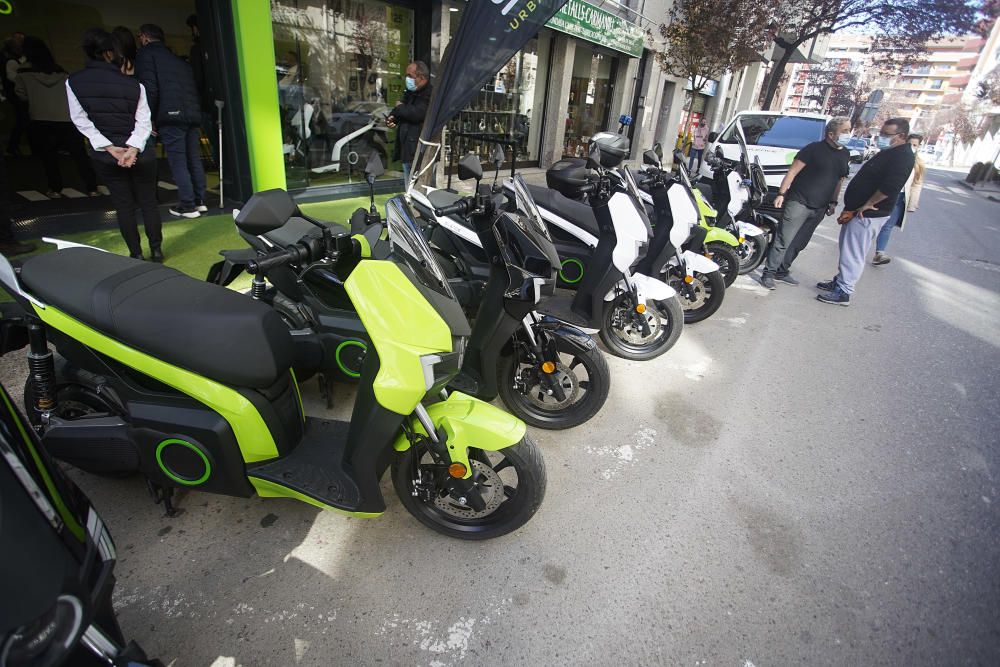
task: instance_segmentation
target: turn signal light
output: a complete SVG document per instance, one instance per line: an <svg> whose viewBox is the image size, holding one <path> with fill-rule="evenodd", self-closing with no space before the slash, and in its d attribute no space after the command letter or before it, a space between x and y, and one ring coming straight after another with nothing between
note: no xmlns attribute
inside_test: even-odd
<svg viewBox="0 0 1000 667"><path fill-rule="evenodd" d="M693 276L687 275L685 276L684 277L684 282L688 284L690 284L694 282Z"/></svg>
<svg viewBox="0 0 1000 667"><path fill-rule="evenodd" d="M640 314L644 314L646 311L646 305L643 303L641 303L636 306L636 312Z"/></svg>
<svg viewBox="0 0 1000 667"><path fill-rule="evenodd" d="M738 241L742 244L743 243L745 242L745 237L739 237Z"/></svg>
<svg viewBox="0 0 1000 667"><path fill-rule="evenodd" d="M544 373L549 374L553 373L556 369L556 365L550 361L546 361L542 363L541 368Z"/></svg>
<svg viewBox="0 0 1000 667"><path fill-rule="evenodd" d="M456 478L464 478L467 472L467 468L464 464L456 462L449 465L448 470L451 477Z"/></svg>

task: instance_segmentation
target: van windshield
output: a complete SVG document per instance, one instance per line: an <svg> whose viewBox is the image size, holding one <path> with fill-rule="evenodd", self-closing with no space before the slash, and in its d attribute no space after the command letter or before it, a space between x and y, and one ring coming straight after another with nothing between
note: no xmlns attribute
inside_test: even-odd
<svg viewBox="0 0 1000 667"><path fill-rule="evenodd" d="M810 143L824 139L825 120L818 118L808 118L789 116L755 115L741 115L739 119L748 146L759 145L793 149L800 149ZM735 122L724 133L720 139L721 144L738 144Z"/></svg>

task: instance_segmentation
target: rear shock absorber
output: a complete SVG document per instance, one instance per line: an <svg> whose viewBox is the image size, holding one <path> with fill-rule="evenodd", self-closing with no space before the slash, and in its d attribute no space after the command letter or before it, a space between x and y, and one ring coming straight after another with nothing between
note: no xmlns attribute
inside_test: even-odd
<svg viewBox="0 0 1000 667"><path fill-rule="evenodd" d="M30 324L28 328L30 349L28 355L29 376L34 396L34 409L45 416L56 408L56 382L53 353L48 349L47 338L43 327L38 324Z"/></svg>
<svg viewBox="0 0 1000 667"><path fill-rule="evenodd" d="M250 296L254 299L261 299L265 293L266 283L263 277L260 273L255 274L251 284Z"/></svg>

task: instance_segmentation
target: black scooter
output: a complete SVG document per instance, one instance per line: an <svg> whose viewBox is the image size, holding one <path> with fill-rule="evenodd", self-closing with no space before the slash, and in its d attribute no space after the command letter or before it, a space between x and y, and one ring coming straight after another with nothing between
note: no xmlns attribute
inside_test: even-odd
<svg viewBox="0 0 1000 667"><path fill-rule="evenodd" d="M559 259L547 230L522 178L515 176L506 197L499 188L482 184L483 167L476 155L467 155L457 165L460 180L476 179L476 196L465 198L444 190L432 190L427 198L413 196L414 206L427 223L424 231L440 259L456 295L475 321L462 370L449 387L489 401L499 395L512 412L528 423L542 428L557 429L574 427L592 418L602 407L610 389L610 373L603 355L589 335L577 328L538 312L552 296ZM504 155L498 145L493 160L498 169Z"/></svg>
<svg viewBox="0 0 1000 667"><path fill-rule="evenodd" d="M55 465L4 389L0 386L0 545L0 632L0 665L5 667L69 665L73 667L96 665L120 667L162 667L161 661L148 659L137 643L125 641L111 604L116 553L112 538L87 497ZM15 345L5 330L3 338L4 352L28 344L25 336Z"/></svg>

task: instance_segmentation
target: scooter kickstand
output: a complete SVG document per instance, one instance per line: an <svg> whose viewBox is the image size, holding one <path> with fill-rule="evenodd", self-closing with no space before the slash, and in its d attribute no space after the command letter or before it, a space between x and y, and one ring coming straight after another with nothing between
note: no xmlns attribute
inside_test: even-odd
<svg viewBox="0 0 1000 667"><path fill-rule="evenodd" d="M178 516L181 512L174 505L172 501L175 489L171 487L163 487L147 479L147 486L155 504L164 504L165 516L171 518Z"/></svg>
<svg viewBox="0 0 1000 667"><path fill-rule="evenodd" d="M325 400L327 409L332 409L334 406L334 382L331 376L321 372L318 376L321 394Z"/></svg>

